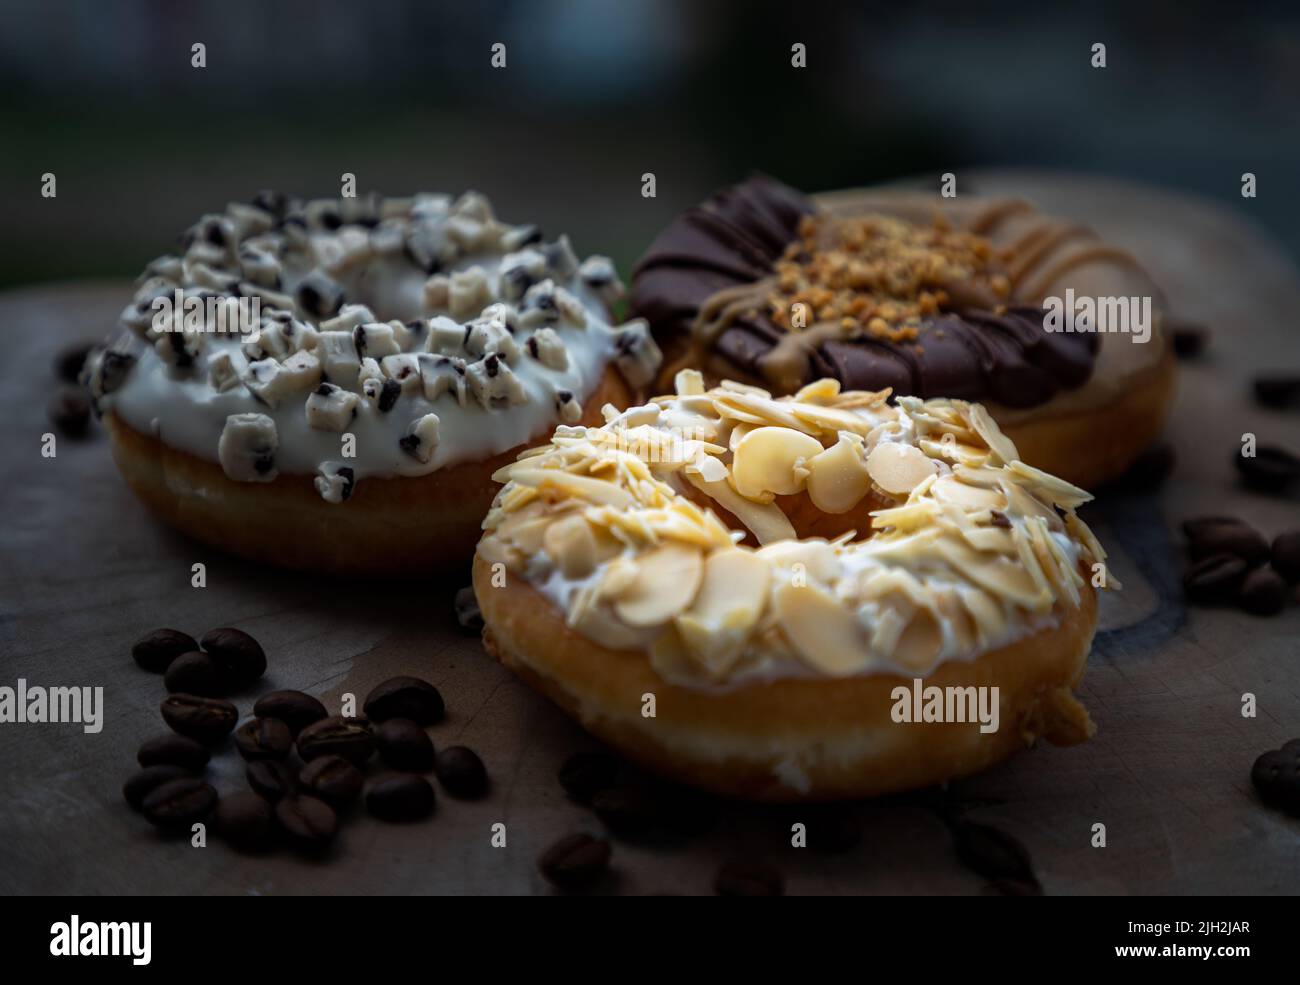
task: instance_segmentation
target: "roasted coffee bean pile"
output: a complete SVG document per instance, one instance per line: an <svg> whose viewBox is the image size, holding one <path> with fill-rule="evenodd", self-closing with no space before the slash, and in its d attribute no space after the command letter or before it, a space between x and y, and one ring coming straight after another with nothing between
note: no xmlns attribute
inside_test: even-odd
<svg viewBox="0 0 1300 985"><path fill-rule="evenodd" d="M1185 521L1182 528L1187 539L1190 562L1182 580L1187 601L1195 605L1235 604L1246 612L1262 616L1276 615L1286 607L1289 595L1294 601L1300 599L1294 586L1300 581L1300 529L1279 534L1271 543L1258 531L1240 519L1224 516L1202 516Z"/></svg>
<svg viewBox="0 0 1300 985"><path fill-rule="evenodd" d="M223 840L242 852L264 852L283 845L311 855L325 852L336 838L341 818L361 799L370 815L387 822L412 822L431 816L437 803L433 785L423 774L433 772L449 796L473 799L485 795L490 784L482 759L463 745L436 750L425 729L446 717L443 699L434 685L414 677L395 677L376 686L366 697L361 718L333 717L317 698L294 689L263 693L252 706L253 716L240 724L239 709L223 696L249 688L266 672L266 653L252 636L234 628L219 628L197 640L175 629L156 629L135 644L132 655L143 669L162 674L169 693L161 705L162 717L172 731L147 740L138 751L141 770L126 781L122 793L129 806L162 830L187 831L194 822L209 820ZM231 734L234 748L245 761L249 789L222 795L200 775ZM383 768L367 779L365 769L376 755Z"/></svg>

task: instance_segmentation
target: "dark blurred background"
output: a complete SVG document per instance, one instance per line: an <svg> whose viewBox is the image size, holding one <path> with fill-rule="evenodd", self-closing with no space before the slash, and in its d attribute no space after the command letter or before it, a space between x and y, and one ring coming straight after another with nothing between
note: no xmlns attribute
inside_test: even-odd
<svg viewBox="0 0 1300 985"><path fill-rule="evenodd" d="M355 173L359 191L482 190L504 218L570 232L580 252L611 253L625 270L669 216L721 184L760 168L811 191L951 171L983 166L1045 167L1125 176L1207 197L1260 221L1300 257L1300 4L1091 3L1076 10L1039 2L898 4L726 3L703 0L303 0L240 3L229 0L0 0L0 179L6 187L6 235L0 238L0 286L69 277L133 275L198 215L269 186L301 194L338 194L341 173ZM1258 174L1259 198L1243 201L1239 189L1244 170ZM40 175L57 174L58 198L40 198ZM1107 44L1107 69L1089 67L1092 43ZM658 198L640 197L641 174L657 174ZM507 45L507 69L489 67L494 42ZM790 67L794 42L807 44L808 68ZM193 43L206 44L207 68L191 68Z"/></svg>

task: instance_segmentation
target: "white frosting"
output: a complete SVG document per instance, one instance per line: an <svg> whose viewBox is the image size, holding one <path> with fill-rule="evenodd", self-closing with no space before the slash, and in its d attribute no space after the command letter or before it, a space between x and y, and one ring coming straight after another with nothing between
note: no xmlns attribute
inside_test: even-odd
<svg viewBox="0 0 1300 985"><path fill-rule="evenodd" d="M278 441L274 466L278 473L315 475L326 461L347 464L358 480L367 476L419 475L462 462L483 460L549 432L560 418L556 393L568 393L581 404L592 393L615 355L618 330L608 323L607 283L588 285L575 271L563 278L553 268L545 275L579 301L585 318L528 312L522 300L508 310L514 331L509 361L510 395L485 407L470 389L450 387L430 401L417 379L408 378L387 412L363 390L366 368L356 381L325 376L358 396L355 415L340 431L324 426L319 414L306 415L306 400L315 390L298 386L271 402L251 374L245 336L204 332L191 366L177 367L165 362L158 349L173 350L172 339L152 333L137 314L130 342L114 346L137 358L123 380L97 394L101 410L111 410L130 426L200 458L217 463L221 435L231 414L260 414L273 420ZM428 305L430 275L402 251L379 246L381 228L390 240L418 227L443 243L438 277L450 277L476 267L485 273L488 297L459 323L473 321L502 296L498 277L504 246L524 230L474 218L488 206L481 196L466 196L454 204L431 197L417 197L413 213L391 217L410 202L384 203L385 224L374 230L356 224L298 234L299 247L278 233L253 231L255 259L249 259L245 242L225 256L240 280L235 253L262 278L276 278L274 293L292 298L305 277L326 272L343 288L345 304L365 304L378 322L421 319L427 327L417 336L398 328L401 352L424 353L430 319L436 315L447 339L449 307ZM189 248L181 274L174 257L156 261L136 298L147 303L163 271L165 292L201 283L221 254L201 238ZM431 413L438 418L438 445L427 462L403 449L399 441L415 423ZM269 238L281 253L279 269L268 272L261 242ZM400 371L404 360L366 351L382 364L385 378ZM529 354L526 345L530 336L544 330L545 360ZM484 353L457 352L482 381ZM299 324L318 328L321 320L296 305L292 313ZM388 328L376 328L376 339L387 352L395 349ZM472 235L475 248L464 253L448 241ZM343 455L344 434L355 435L355 457ZM311 328L303 348L324 357ZM370 241L352 264L338 258ZM282 365L295 353L266 353ZM468 222L482 227L468 234L460 227ZM263 318L275 307L262 297ZM564 360L555 356L556 344L563 346ZM298 362L315 363L300 352Z"/></svg>

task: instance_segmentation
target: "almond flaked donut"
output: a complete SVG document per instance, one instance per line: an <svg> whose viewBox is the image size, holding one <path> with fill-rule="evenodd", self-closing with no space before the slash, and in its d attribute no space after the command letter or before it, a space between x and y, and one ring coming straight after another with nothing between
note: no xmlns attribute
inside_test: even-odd
<svg viewBox="0 0 1300 985"><path fill-rule="evenodd" d="M497 475L505 484L484 524L473 572L489 650L596 734L633 759L672 778L724 794L767 800L833 799L875 795L934 783L980 770L1040 736L1064 745L1088 738L1093 726L1072 693L1082 674L1097 618L1096 586L1106 585L1105 553L1074 510L1089 494L1024 463L982 406L959 401L901 398L891 406L888 392L841 392L835 380L822 380L785 399L734 382L706 391L699 373L687 369L677 376L677 394L620 412L610 406L603 427L559 427L549 445L526 453Z"/></svg>
<svg viewBox="0 0 1300 985"><path fill-rule="evenodd" d="M964 196L953 199L890 188L840 191L809 198L770 179L756 178L727 189L678 217L651 245L635 272L631 302L633 313L647 318L668 355L661 384L683 366L705 370L707 380L737 379L786 395L821 377L836 378L847 389L892 389L896 394L981 401L1030 464L1090 488L1121 475L1159 432L1173 395L1174 358L1161 330L1162 293L1135 259L1077 222L1044 215L1025 201Z"/></svg>
<svg viewBox="0 0 1300 985"><path fill-rule="evenodd" d="M651 379L661 357L643 322L611 326L609 307L623 291L610 262L599 256L580 263L564 237L545 243L537 227L503 225L482 195L295 201L265 192L250 204L233 203L224 214L205 216L184 236L184 253L151 262L120 322L127 331L89 362L85 377L110 435L115 460L130 485L157 516L178 529L219 549L281 566L347 576L453 571L467 563L495 491L490 475L559 423L596 423L606 401L624 405Z"/></svg>

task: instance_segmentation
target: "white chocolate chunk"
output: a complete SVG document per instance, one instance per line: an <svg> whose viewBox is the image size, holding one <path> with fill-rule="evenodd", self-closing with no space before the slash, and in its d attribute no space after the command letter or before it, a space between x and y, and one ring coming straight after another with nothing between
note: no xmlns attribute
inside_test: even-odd
<svg viewBox="0 0 1300 985"><path fill-rule="evenodd" d="M477 315L493 300L490 281L482 267L475 265L464 270L455 272L451 275L447 307L452 317L461 320L466 320Z"/></svg>
<svg viewBox="0 0 1300 985"><path fill-rule="evenodd" d="M439 441L440 420L436 414L429 413L413 421L399 442L401 448L420 462L426 464L432 460Z"/></svg>
<svg viewBox="0 0 1300 985"><path fill-rule="evenodd" d="M356 415L358 398L356 394L330 383L321 383L306 400L306 418L309 426L315 429L336 432L344 431Z"/></svg>
<svg viewBox="0 0 1300 985"><path fill-rule="evenodd" d="M352 467L344 463L328 461L320 464L319 473L314 479L314 484L321 497L327 502L337 504L347 501L351 497L355 484L355 474ZM348 394L355 401L355 395Z"/></svg>
<svg viewBox="0 0 1300 985"><path fill-rule="evenodd" d="M636 319L621 326L615 330L615 364L630 385L638 388L650 385L662 361L662 355L649 330L648 323L643 319Z"/></svg>
<svg viewBox="0 0 1300 985"><path fill-rule="evenodd" d="M465 346L466 350L473 356L481 358L496 353L509 364L514 365L519 359L519 348L513 337L502 321L490 319L477 321L470 324Z"/></svg>
<svg viewBox="0 0 1300 985"><path fill-rule="evenodd" d="M210 386L219 393L228 391L239 384L239 374L230 352L225 350L214 353L207 361Z"/></svg>
<svg viewBox="0 0 1300 985"><path fill-rule="evenodd" d="M518 378L500 355L493 353L483 359L468 365L465 370L469 390L485 409L501 406L512 406L526 402L527 394Z"/></svg>
<svg viewBox="0 0 1300 985"><path fill-rule="evenodd" d="M593 255L584 260L578 270L578 276L585 283L608 305L613 305L623 297L624 286L618 277L613 263L607 256Z"/></svg>
<svg viewBox="0 0 1300 985"><path fill-rule="evenodd" d="M385 356L381 362L382 372L387 378L397 381L402 388L403 393L409 395L423 392L423 384L420 365L416 354L403 353L401 354Z"/></svg>
<svg viewBox="0 0 1300 985"><path fill-rule="evenodd" d="M540 252L532 249L528 249L519 252L506 254L501 260L499 287L500 295L508 301L515 302L524 298L527 291L534 285L545 279L547 275L546 260Z"/></svg>
<svg viewBox="0 0 1300 985"><path fill-rule="evenodd" d="M392 326L385 323L372 322L356 326L353 330L354 345L359 356L380 359L400 352Z"/></svg>
<svg viewBox="0 0 1300 985"><path fill-rule="evenodd" d="M445 316L435 316L430 321L425 347L426 352L450 356L460 356L464 354L464 345L467 334L467 327Z"/></svg>
<svg viewBox="0 0 1300 985"><path fill-rule="evenodd" d="M319 332L318 350L325 378L336 385L350 389L357 388L360 368L360 360L351 331L326 331Z"/></svg>
<svg viewBox="0 0 1300 985"><path fill-rule="evenodd" d="M452 392L461 406L466 404L467 388L464 360L451 356L436 356L424 353L417 356L425 399L434 403L443 393Z"/></svg>
<svg viewBox="0 0 1300 985"><path fill-rule="evenodd" d="M554 395L557 417L565 424L576 424L582 417L583 412L581 405L570 390L563 388L554 388Z"/></svg>
<svg viewBox="0 0 1300 985"><path fill-rule="evenodd" d="M447 275L435 274L427 279L423 288L423 305L425 310L432 312L449 310L451 302L451 280Z"/></svg>
<svg viewBox="0 0 1300 985"><path fill-rule="evenodd" d="M558 334L552 328L540 328L527 338L525 348L528 354L548 368L559 371L568 369L568 355L566 347Z"/></svg>
<svg viewBox="0 0 1300 985"><path fill-rule="evenodd" d="M227 416L218 445L218 457L226 476L235 481L270 482L276 478L275 457L278 450L278 437L274 421L266 415L257 413L242 413Z"/></svg>
<svg viewBox="0 0 1300 985"><path fill-rule="evenodd" d="M320 322L319 329L323 332L350 332L357 327L364 324L375 322L375 316L369 307L361 304L345 304L340 309L338 314L334 317Z"/></svg>

